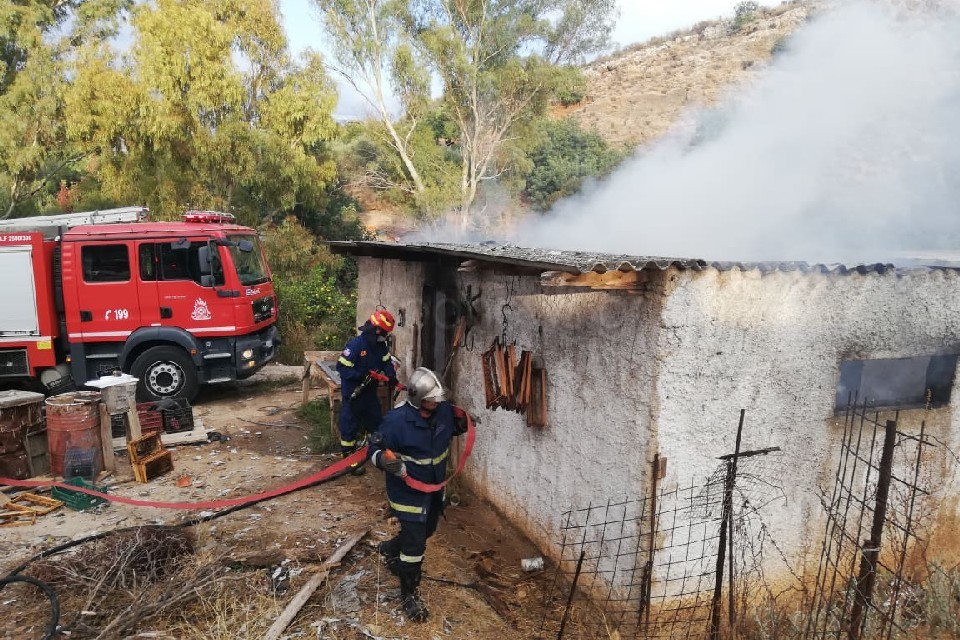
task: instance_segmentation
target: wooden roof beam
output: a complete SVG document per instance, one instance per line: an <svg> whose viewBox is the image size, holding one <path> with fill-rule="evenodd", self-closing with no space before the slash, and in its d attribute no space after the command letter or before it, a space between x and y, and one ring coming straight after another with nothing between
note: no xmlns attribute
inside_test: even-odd
<svg viewBox="0 0 960 640"><path fill-rule="evenodd" d="M648 289L649 278L643 271L610 271L603 273L592 272L580 273L571 273L559 271L549 271L541 273L541 287L576 287L597 290L610 290L641 291Z"/></svg>

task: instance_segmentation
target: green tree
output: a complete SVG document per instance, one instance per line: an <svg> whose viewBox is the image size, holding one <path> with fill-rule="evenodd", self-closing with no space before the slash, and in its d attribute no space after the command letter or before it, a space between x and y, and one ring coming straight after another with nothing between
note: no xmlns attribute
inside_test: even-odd
<svg viewBox="0 0 960 640"><path fill-rule="evenodd" d="M580 190L585 180L604 176L614 169L624 157L623 153L611 149L604 139L594 132L585 131L573 119L557 120L543 119L539 125L534 145L529 153L532 166L526 176L523 197L534 209L542 211L547 210L560 199L574 194Z"/></svg>
<svg viewBox="0 0 960 640"><path fill-rule="evenodd" d="M459 158L453 145L449 119L437 108L425 111L416 129L410 132L409 143L412 152L423 167L424 191L415 195L405 187L405 170L380 121L368 121L352 123L344 128L345 132L339 140L337 157L338 167L354 188L374 190L380 200L423 217L431 217L449 207L457 198L457 181Z"/></svg>
<svg viewBox="0 0 960 640"><path fill-rule="evenodd" d="M550 99L564 80L564 75L556 63L574 62L601 48L608 40L614 3L607 0L587 0L581 3L570 0L416 0L412 31L443 86L443 101L458 129L457 145L461 161L459 181L459 222L464 229L471 224L471 209L481 184L498 176L505 170L499 159L504 147L518 136L518 132L544 111Z"/></svg>
<svg viewBox="0 0 960 640"><path fill-rule="evenodd" d="M732 30L736 32L741 30L748 24L756 19L761 9L759 3L753 0L744 0L735 5L734 12L734 20L732 26Z"/></svg>
<svg viewBox="0 0 960 640"><path fill-rule="evenodd" d="M13 1L0 2L0 186L4 187L0 201L0 218L37 209L39 196L56 191L58 179L84 156L83 152L67 146L64 110L64 94L71 65L73 48L86 42L106 40L115 34L121 13L131 4L129 0L76 0L55 2L32 0Z"/></svg>
<svg viewBox="0 0 960 640"><path fill-rule="evenodd" d="M400 0L313 0L323 13L324 25L333 42L335 55L339 64L335 69L370 105L387 134L387 141L399 158L403 170L402 179L393 185L421 196L427 188L415 161L416 150L413 141L419 118L430 98L429 76L404 32L403 25L409 21L407 2ZM399 99L403 114L390 114L389 104L391 93ZM376 177L383 181L387 175L381 174ZM397 115L405 116L396 120Z"/></svg>
<svg viewBox="0 0 960 640"><path fill-rule="evenodd" d="M298 207L308 209L325 206L330 186L336 182L336 168L324 149L337 130L331 114L337 97L318 55L308 51L300 62L291 62L275 3L255 0L158 0L137 6L133 14L133 42L129 56L120 60L116 51L100 41L80 49L77 73L66 100L70 139L97 156L93 170L104 194L119 201L147 203L158 216L172 216L189 207L230 210L248 225L280 216Z"/></svg>
<svg viewBox="0 0 960 640"><path fill-rule="evenodd" d="M292 364L298 363L305 349L338 349L354 332L356 293L356 271L353 262L335 256L325 247L317 244L315 237L291 216L274 225L269 226L265 231L264 248L270 264L280 305L279 327L284 339L280 355L281 359Z"/></svg>

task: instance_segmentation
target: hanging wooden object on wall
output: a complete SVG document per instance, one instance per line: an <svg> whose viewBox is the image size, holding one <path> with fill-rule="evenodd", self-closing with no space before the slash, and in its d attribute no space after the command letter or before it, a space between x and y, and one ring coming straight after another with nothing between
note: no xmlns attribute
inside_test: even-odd
<svg viewBox="0 0 960 640"><path fill-rule="evenodd" d="M544 369L533 367L531 371L531 390L530 401L526 411L527 425L531 427L544 428L547 426L547 371Z"/></svg>
<svg viewBox="0 0 960 640"><path fill-rule="evenodd" d="M497 377L496 375L497 386L496 384L497 402L495 406L500 407L504 407L508 399L509 393L509 376L506 359L506 354L502 344L497 339L495 342L494 355Z"/></svg>
<svg viewBox="0 0 960 640"><path fill-rule="evenodd" d="M514 392L515 410L519 413L525 412L529 403L529 395L531 382L532 352L526 351L522 351L514 378Z"/></svg>
<svg viewBox="0 0 960 640"><path fill-rule="evenodd" d="M504 362L505 376L503 393L504 397L503 407L507 410L515 410L516 406L515 381L517 371L516 352L515 344L511 344L506 347L504 351Z"/></svg>
<svg viewBox="0 0 960 640"><path fill-rule="evenodd" d="M500 351L498 339L495 339L490 348L481 355L484 384L485 402L487 409L494 409L499 406L502 399L500 392L501 382L501 370L502 354Z"/></svg>

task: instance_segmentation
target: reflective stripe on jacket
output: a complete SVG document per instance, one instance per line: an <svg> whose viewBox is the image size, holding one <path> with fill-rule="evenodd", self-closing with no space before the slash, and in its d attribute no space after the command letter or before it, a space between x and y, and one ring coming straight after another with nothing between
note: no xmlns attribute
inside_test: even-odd
<svg viewBox="0 0 960 640"><path fill-rule="evenodd" d="M426 483L437 484L444 481L455 424L452 404L443 401L428 421L421 417L415 407L405 404L388 412L380 424L381 441L371 446L370 456L376 466L383 468L381 458L384 449L390 449L405 463L407 472L412 478ZM400 477L386 473L386 486L389 503L395 515L402 520L425 521L431 494L412 489Z"/></svg>
<svg viewBox="0 0 960 640"><path fill-rule="evenodd" d="M340 355L336 367L341 379L341 390L344 401L348 400L352 393L364 380L371 370L379 372L391 378L396 376L391 357L386 344L377 341L374 333L362 333L349 341ZM376 400L376 384L369 384L360 395L365 396L367 400Z"/></svg>

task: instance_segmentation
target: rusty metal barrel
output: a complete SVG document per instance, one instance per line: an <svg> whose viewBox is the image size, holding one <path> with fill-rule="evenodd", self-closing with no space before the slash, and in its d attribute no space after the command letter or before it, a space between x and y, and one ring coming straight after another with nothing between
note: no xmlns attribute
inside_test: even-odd
<svg viewBox="0 0 960 640"><path fill-rule="evenodd" d="M51 397L46 400L46 416L48 445L51 473L56 476L94 478L103 468L99 407L101 396L99 392L77 391Z"/></svg>
<svg viewBox="0 0 960 640"><path fill-rule="evenodd" d="M31 475L26 440L28 430L42 427L43 418L41 409L44 396L40 393L13 390L0 392L0 476L23 480Z"/></svg>

